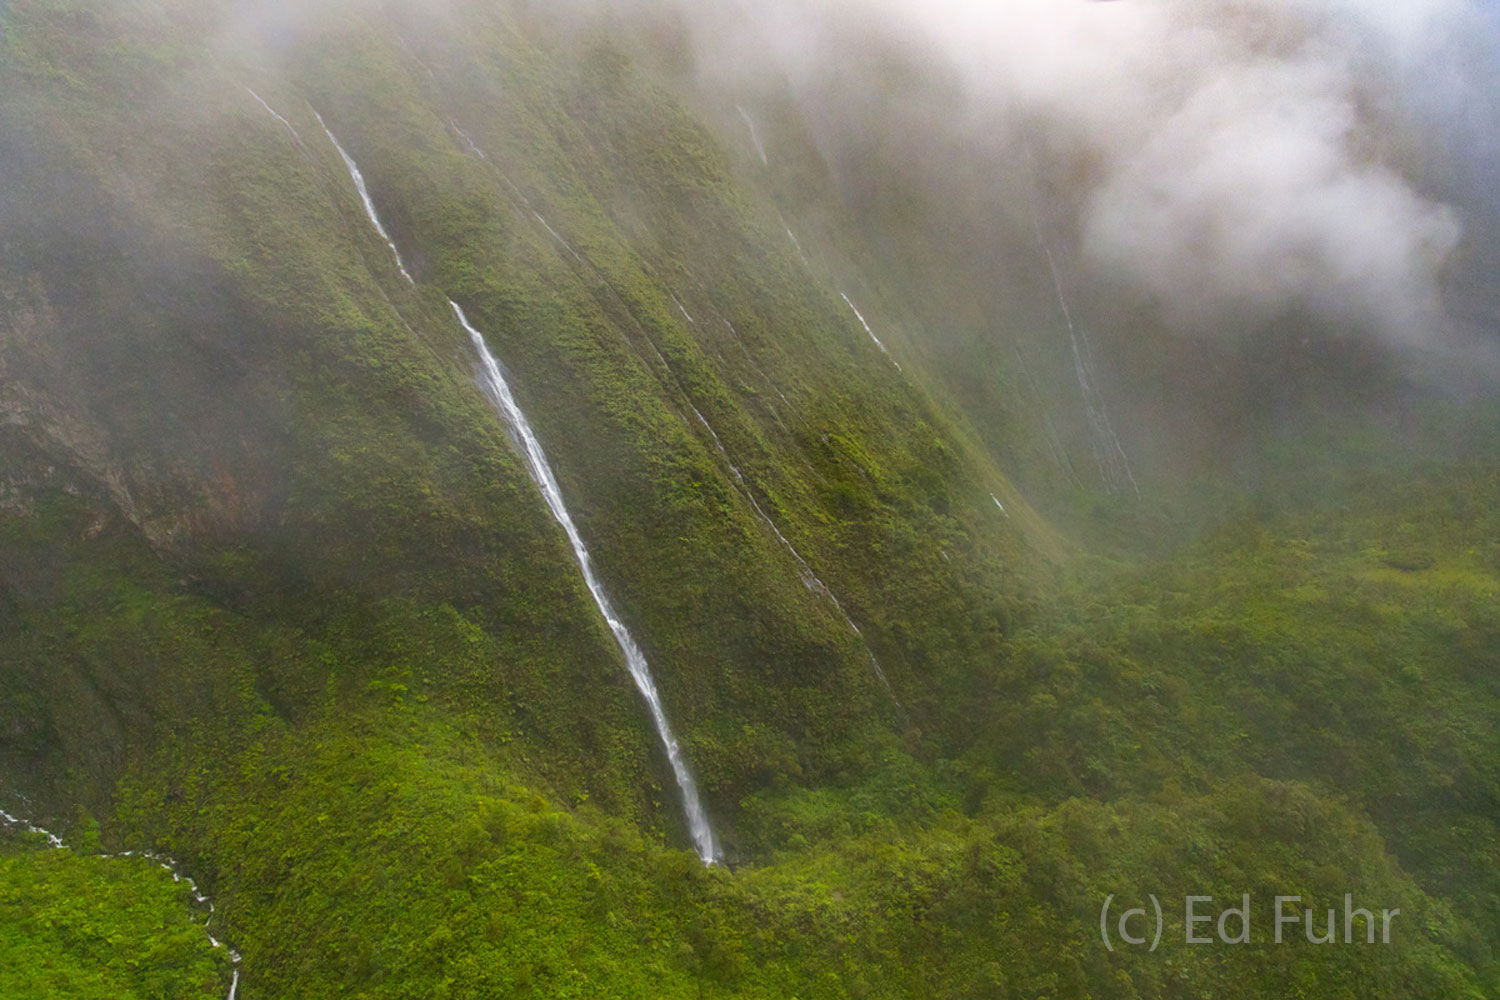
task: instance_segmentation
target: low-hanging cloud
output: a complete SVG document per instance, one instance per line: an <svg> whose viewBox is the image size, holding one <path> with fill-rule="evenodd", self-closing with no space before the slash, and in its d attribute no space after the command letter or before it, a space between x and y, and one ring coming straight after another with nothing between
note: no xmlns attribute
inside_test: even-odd
<svg viewBox="0 0 1500 1000"><path fill-rule="evenodd" d="M1442 270L1461 238L1460 214L1426 191L1393 151L1421 146L1418 94L1427 78L1451 81L1450 43L1483 16L1473 0L1000 0L843 0L831 4L762 0L732 24L719 3L684 7L712 63L735 63L749 76L771 61L792 87L821 86L867 51L873 33L931 71L952 74L970 101L965 128L1038 135L1043 162L1086 165L1071 227L1086 261L1140 288L1179 327L1211 333L1218 318L1271 319L1294 310L1398 344L1421 344L1443 337ZM933 115L933 128L952 127L952 111Z"/></svg>
<svg viewBox="0 0 1500 1000"><path fill-rule="evenodd" d="M1083 232L1088 253L1147 288L1180 324L1200 329L1224 312L1270 314L1293 303L1341 323L1372 330L1395 342L1422 342L1442 330L1438 273L1460 237L1456 213L1422 198L1395 170L1359 156L1355 139L1359 126L1347 76L1337 64L1297 57L1289 60L1254 60L1206 75L1178 106L1147 122L1120 153L1090 200Z"/></svg>

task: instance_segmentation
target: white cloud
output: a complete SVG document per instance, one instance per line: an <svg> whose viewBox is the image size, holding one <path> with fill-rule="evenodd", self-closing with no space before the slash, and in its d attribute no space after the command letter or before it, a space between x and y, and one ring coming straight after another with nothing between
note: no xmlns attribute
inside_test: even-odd
<svg viewBox="0 0 1500 1000"><path fill-rule="evenodd" d="M1402 123L1388 117L1404 103L1402 89L1441 75L1448 45L1475 11L1472 0L969 0L844 0L821 4L780 0L756 4L752 18L766 46L749 45L704 5L686 8L709 45L728 45L750 70L767 54L794 85L817 85L856 58L870 31L911 48L914 60L938 60L959 75L974 102L969 112L994 123L1028 122L1059 162L1086 162L1089 167L1077 225L1088 259L1134 282L1161 302L1167 315L1184 325L1207 329L1218 310L1271 314L1296 307L1404 344L1436 337L1441 328L1438 276L1461 231L1455 213L1434 202L1377 153Z"/></svg>

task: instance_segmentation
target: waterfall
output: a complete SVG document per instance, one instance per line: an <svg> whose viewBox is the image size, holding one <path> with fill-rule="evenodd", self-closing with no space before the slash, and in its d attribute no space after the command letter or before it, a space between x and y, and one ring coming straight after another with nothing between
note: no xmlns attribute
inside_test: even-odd
<svg viewBox="0 0 1500 1000"><path fill-rule="evenodd" d="M768 156L760 138L754 121L743 107L737 104L736 109L747 128L753 145L763 165L768 165Z"/></svg>
<svg viewBox="0 0 1500 1000"><path fill-rule="evenodd" d="M480 159L488 161L489 157L480 149L469 134L458 124L456 120L449 118L448 123L465 145L467 149Z"/></svg>
<svg viewBox="0 0 1500 1000"><path fill-rule="evenodd" d="M1053 253L1044 240L1038 222L1037 237L1046 259L1056 295L1068 332L1075 373L1084 403L1096 463L1107 486L1114 492L1122 487L1122 477L1139 494L1128 460L1109 419L1100 393L1093 378L1091 356L1087 350L1087 333L1076 326L1066 299Z"/></svg>
<svg viewBox="0 0 1500 1000"><path fill-rule="evenodd" d="M563 528L590 593L625 658L630 674L647 704L683 797L687 823L697 852L706 865L715 863L718 853L710 824L680 745L673 734L645 656L614 609L596 575L589 554L564 503L561 492L537 438L506 383L497 360L489 350L482 334L469 321L461 307L451 299L447 300L461 326L469 334L481 360L483 370L481 384L519 444L528 470L553 516ZM388 244L404 277L415 284L380 220L359 169L314 109L326 134L340 154L359 193L371 223ZM450 122L474 153L488 160L454 121ZM559 241L563 238L547 227Z"/></svg>
<svg viewBox="0 0 1500 1000"><path fill-rule="evenodd" d="M301 137L291 122L279 113L254 90L248 86L244 88L260 106L287 129L299 147L303 146Z"/></svg>
<svg viewBox="0 0 1500 1000"><path fill-rule="evenodd" d="M328 127L319 113L314 109L315 116L342 159L355 185L369 220L391 251L401 274L410 284L415 284L414 279L405 266L399 251L380 220L362 174L353 158L348 154Z"/></svg>
<svg viewBox="0 0 1500 1000"><path fill-rule="evenodd" d="M686 309L682 302L678 299L676 295L669 290L669 295L676 306L689 324L696 325L696 321Z"/></svg>
<svg viewBox="0 0 1500 1000"><path fill-rule="evenodd" d="M461 307L450 299L449 303L460 324L469 335L482 361L481 384L516 439L529 473L539 489L551 513L564 530L589 591L624 656L632 678L646 702L682 794L689 830L700 858L709 865L715 862L718 853L709 820L698 794L697 787L680 746L671 729L663 705L645 657L613 607L594 570L591 557L567 509L544 452L504 378L498 362L491 353L482 334L469 321Z"/></svg>
<svg viewBox="0 0 1500 1000"><path fill-rule="evenodd" d="M174 882L186 883L196 903L208 907L208 917L201 925L210 944L214 949L225 948L225 944L208 931L208 926L215 914L216 910L212 900L201 892L195 880L181 873L181 866L169 857L152 852L125 851L117 854L104 853L92 856L108 859L130 858L138 854L147 859L157 862L160 867L171 874ZM51 850L68 850L67 845L60 837L49 831L0 809L0 827L18 827L30 833L44 836ZM232 964L232 980L227 1000L234 1000L239 982L239 967L243 957L235 950L229 947L228 954Z"/></svg>
<svg viewBox="0 0 1500 1000"><path fill-rule="evenodd" d="M778 217L785 231L803 264L810 269L811 265L809 260L798 238L787 222L784 216L778 210Z"/></svg>
<svg viewBox="0 0 1500 1000"><path fill-rule="evenodd" d="M890 357L889 352L884 344L876 335L864 317L847 294L840 292L841 297L851 309L865 331L880 350L888 358L898 371L902 371L900 364Z"/></svg>
<svg viewBox="0 0 1500 1000"><path fill-rule="evenodd" d="M468 151L481 160L495 167L496 171L512 194L526 210L532 210L531 202L514 182L510 178L475 142L469 133L460 126L456 120L449 118L448 123ZM533 215L578 259L583 260L552 228L541 216L533 211Z"/></svg>
<svg viewBox="0 0 1500 1000"><path fill-rule="evenodd" d="M47 830L26 821L22 820L3 810L0 810L0 824L9 827L21 827L27 832L43 836L48 842L50 848L59 850L67 848L65 844L59 837Z"/></svg>
<svg viewBox="0 0 1500 1000"><path fill-rule="evenodd" d="M585 263L583 259L573 248L547 221L541 214L533 211L533 214L536 219L546 230L574 259L581 263Z"/></svg>
<svg viewBox="0 0 1500 1000"><path fill-rule="evenodd" d="M1059 268L1042 226L1036 203L1040 196L1036 181L1036 165L1029 138L1023 131L1023 142L1032 188L1028 206L1037 243L1046 261L1054 292L1068 333L1075 374L1083 400L1086 418L1089 425L1091 447L1104 484L1112 493L1120 491L1127 482L1138 498L1141 492L1132 472L1128 458L1114 430L1093 374L1091 354L1088 350L1087 331L1076 325L1064 289Z"/></svg>
<svg viewBox="0 0 1500 1000"><path fill-rule="evenodd" d="M720 456L724 460L741 491L758 517L769 529L793 558L798 566L800 576L807 589L826 598L837 611L851 631L864 642L863 633L854 622L836 596L816 574L794 546L782 533L756 500L740 470L731 460L720 438L704 416L696 407L692 407L697 419L708 432ZM888 694L896 701L896 696L877 658L867 647L873 670Z"/></svg>

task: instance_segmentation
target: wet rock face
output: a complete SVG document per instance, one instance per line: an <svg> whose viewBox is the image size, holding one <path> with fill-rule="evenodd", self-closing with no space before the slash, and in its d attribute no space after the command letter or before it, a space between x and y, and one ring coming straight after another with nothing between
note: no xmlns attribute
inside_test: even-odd
<svg viewBox="0 0 1500 1000"><path fill-rule="evenodd" d="M0 476L0 510L23 516L34 514L36 498L58 488L73 496L87 491L90 484L101 488L134 520L135 505L126 486L122 468L109 458L109 445L104 428L89 418L77 393L68 391L58 315L51 305L41 272L33 271L20 276L0 275L0 424L15 456ZM36 453L30 462L22 458L29 450Z"/></svg>
<svg viewBox="0 0 1500 1000"><path fill-rule="evenodd" d="M128 274L83 275L78 283L115 289L90 302L68 303L69 291L39 269L17 274L0 271L0 428L39 454L36 462L11 462L0 476L0 509L23 515L33 510L32 496L60 488L72 495L97 494L102 507L134 525L158 549L167 550L262 529L270 516L275 446L271 441L274 401L265 399L265 367L217 338L239 325L231 296L210 294L211 304L164 295L157 315L131 316L136 305L123 291L132 284ZM159 344L135 350L131 337L143 325L161 332Z"/></svg>

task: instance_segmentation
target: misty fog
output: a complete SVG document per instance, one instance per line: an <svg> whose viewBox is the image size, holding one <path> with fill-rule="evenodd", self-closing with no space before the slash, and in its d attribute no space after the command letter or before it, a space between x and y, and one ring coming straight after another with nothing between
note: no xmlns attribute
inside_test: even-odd
<svg viewBox="0 0 1500 1000"><path fill-rule="evenodd" d="M1009 2L864 0L818 5L779 0L768 4L682 4L701 74L742 91L786 85L813 115L853 118L878 131L898 121L917 148L953 143L986 150L999 172L1015 169L1033 146L1036 168L1069 190L1068 228L1086 265L1124 281L1158 304L1173 329L1210 336L1228 316L1237 328L1297 310L1397 346L1434 344L1452 333L1443 305L1443 273L1464 236L1467 211L1487 193L1452 185L1484 152L1461 124L1465 116L1482 115L1494 55L1495 17L1480 4L1457 0L1365 4L1336 0L1253 0L1207 5L1177 0L1013 0ZM633 17L660 12L660 4L629 0L617 7ZM910 78L938 80L927 105ZM906 63L882 78L868 66L895 58Z"/></svg>

